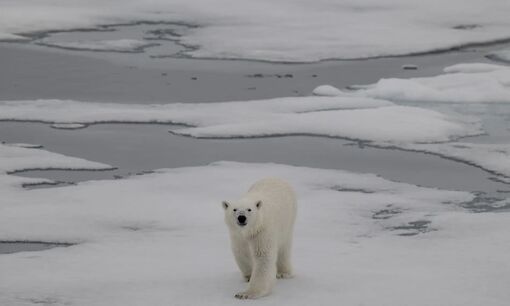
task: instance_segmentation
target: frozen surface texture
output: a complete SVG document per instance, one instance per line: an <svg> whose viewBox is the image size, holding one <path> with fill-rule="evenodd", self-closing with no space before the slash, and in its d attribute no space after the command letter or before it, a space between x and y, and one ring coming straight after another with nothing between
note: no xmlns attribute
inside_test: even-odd
<svg viewBox="0 0 510 306"><path fill-rule="evenodd" d="M214 1L202 0L161 0L143 1L139 0L77 1L58 0L46 1L29 0L23 1L7 0L0 3L0 39L20 39L20 33L60 29L87 28L102 24L127 23L140 20L184 23L194 25L177 40L188 47L185 55L197 57L229 58L297 62L314 61L337 58L346 59L396 55L444 50L468 44L490 42L510 38L510 2L503 0L450 0L446 2L435 0L428 1L412 0L301 0L262 0L258 1L244 0L233 1L223 0Z"/></svg>
<svg viewBox="0 0 510 306"><path fill-rule="evenodd" d="M355 96L369 97L388 100L401 104L425 107L429 109L439 110L444 113L463 113L483 120L482 125L491 128L487 135L487 139L495 139L485 143L474 143L462 142L427 144L401 143L393 147L434 154L481 167L494 173L510 177L510 152L507 139L501 129L507 129L510 99L510 66L481 63L463 63L444 68L444 74L431 77L404 79L382 79L374 84L363 86L357 86L358 90L347 93L342 91L341 96L345 97L351 94ZM500 106L492 109L490 104ZM495 128L490 126L497 124ZM496 133L501 135L490 135Z"/></svg>
<svg viewBox="0 0 510 306"><path fill-rule="evenodd" d="M0 256L0 266L3 276L0 280L0 304L13 306L38 304L67 305L232 305L237 303L232 294L245 286L229 250L228 232L223 222L222 200L240 195L257 179L267 176L278 176L290 181L298 193L299 211L295 234L294 257L297 278L277 282L274 293L263 301L269 305L300 305L337 303L375 305L506 305L510 297L507 289L510 273L507 263L510 241L506 232L510 219L509 214L474 214L458 206L474 198L468 193L429 189L388 181L373 175L268 164L247 164L220 162L208 166L160 170L155 173L123 180L89 182L74 186L26 191L16 187L7 190L0 205L0 240L38 240L79 243L67 248L53 249L38 253L19 253Z"/></svg>
<svg viewBox="0 0 510 306"><path fill-rule="evenodd" d="M344 94L342 91L335 87L330 85L322 85L317 87L313 90L313 94L317 96L340 96Z"/></svg>

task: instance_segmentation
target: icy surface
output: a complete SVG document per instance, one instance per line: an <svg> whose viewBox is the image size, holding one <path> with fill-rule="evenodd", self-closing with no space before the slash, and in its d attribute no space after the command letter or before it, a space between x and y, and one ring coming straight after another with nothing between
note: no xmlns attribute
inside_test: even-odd
<svg viewBox="0 0 510 306"><path fill-rule="evenodd" d="M329 85L322 85L317 87L313 90L313 94L319 96L340 96L344 94L341 90L333 86Z"/></svg>
<svg viewBox="0 0 510 306"><path fill-rule="evenodd" d="M240 102L150 105L141 105L102 103L90 103L56 100L20 101L8 101L0 102L0 120L15 120L86 124L105 122L135 122L185 124L194 127L174 129L173 133L187 136L209 138L253 137L304 134L376 141L401 142L419 142L446 141L457 137L480 134L480 124L475 120L458 116L448 116L438 112L415 107L397 106L388 101L354 97L298 97Z"/></svg>
<svg viewBox="0 0 510 306"><path fill-rule="evenodd" d="M152 43L144 41L131 39L119 39L115 40L109 40L87 41L65 42L59 42L48 40L42 40L37 43L54 47L65 48L63 49L80 50L102 51L119 52L139 52L145 47L154 45Z"/></svg>
<svg viewBox="0 0 510 306"><path fill-rule="evenodd" d="M270 0L240 0L236 1L220 0L212 2L208 0L161 0L143 1L139 0L77 1L58 0L48 1L27 0L23 1L8 0L0 2L0 37L12 38L12 34L59 29L85 28L100 24L125 23L142 20L151 21L178 22L194 25L179 38L179 42L188 46L186 55L198 57L235 58L275 61L316 61L324 59L340 58L345 59L407 54L447 49L473 43L481 43L510 38L510 3L505 0L453 0L445 1L395 0L322 0L318 1Z"/></svg>
<svg viewBox="0 0 510 306"><path fill-rule="evenodd" d="M81 129L87 127L87 125L78 123L55 123L51 125L52 128L59 129L70 129L68 130Z"/></svg>
<svg viewBox="0 0 510 306"><path fill-rule="evenodd" d="M51 183L51 180L40 179L24 178L8 175L7 173L26 170L45 169L62 169L85 170L105 170L112 169L112 166L101 163L89 161L78 158L70 157L60 154L50 152L40 149L40 146L27 144L12 144L0 143L0 192L5 191L2 189L27 184ZM8 194L2 194L1 203L9 200Z"/></svg>
<svg viewBox="0 0 510 306"><path fill-rule="evenodd" d="M494 173L510 177L510 152L506 138L501 131L507 128L508 108L492 110L488 109L489 105L507 105L510 101L510 66L481 63L463 63L444 68L444 74L432 77L404 79L382 79L374 84L351 87L352 91L338 92L339 96L346 97L350 95L389 100L401 104L425 107L447 113L459 113L484 119L483 125L492 129L491 133L495 132L500 134L494 136L495 141L481 144L462 142L428 144L404 143L387 144L381 143L375 145L430 153L480 167ZM494 122L497 114L501 117L498 122ZM497 131L493 131L495 123Z"/></svg>
<svg viewBox="0 0 510 306"><path fill-rule="evenodd" d="M432 77L401 79L392 78L379 80L376 84L358 92L359 95L395 101L428 102L455 103L510 103L510 67L506 66L475 63L470 64L460 64L448 67L443 70L448 73Z"/></svg>
<svg viewBox="0 0 510 306"><path fill-rule="evenodd" d="M95 182L60 188L27 191L11 190L6 201L1 202L0 239L28 239L80 243L75 246L35 253L20 253L0 256L0 267L5 277L0 278L0 304L5 305L30 305L36 303L84 305L228 305L239 304L232 295L245 286L230 253L227 229L223 223L221 200L239 196L256 180L265 176L279 176L290 181L298 192L299 206L294 249L295 279L277 282L274 294L262 300L268 305L303 305L334 302L349 305L505 305L510 297L507 289L510 273L507 263L510 241L506 232L510 219L509 214L472 214L455 205L473 199L469 193L443 191L390 182L372 175L269 164L245 164L222 162L202 167L161 170L153 174L123 180Z"/></svg>

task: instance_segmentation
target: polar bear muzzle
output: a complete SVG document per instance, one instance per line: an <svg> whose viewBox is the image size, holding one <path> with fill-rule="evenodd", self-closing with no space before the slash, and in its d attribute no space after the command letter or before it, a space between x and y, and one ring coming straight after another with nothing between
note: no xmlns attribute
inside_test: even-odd
<svg viewBox="0 0 510 306"><path fill-rule="evenodd" d="M240 215L237 217L237 221L238 225L243 226L247 225L247 219L245 215Z"/></svg>

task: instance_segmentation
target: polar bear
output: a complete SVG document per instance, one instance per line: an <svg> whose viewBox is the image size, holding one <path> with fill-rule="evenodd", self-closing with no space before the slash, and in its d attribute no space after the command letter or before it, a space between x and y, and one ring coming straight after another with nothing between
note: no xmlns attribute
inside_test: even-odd
<svg viewBox="0 0 510 306"><path fill-rule="evenodd" d="M241 299L254 299L270 294L276 278L292 278L291 250L293 230L297 209L296 198L293 190L289 184L279 178L266 178L255 183L244 196L234 201L223 201L223 206L225 213L225 221L230 231L231 245L234 256L244 278L249 283L247 291L236 293L235 297Z"/></svg>

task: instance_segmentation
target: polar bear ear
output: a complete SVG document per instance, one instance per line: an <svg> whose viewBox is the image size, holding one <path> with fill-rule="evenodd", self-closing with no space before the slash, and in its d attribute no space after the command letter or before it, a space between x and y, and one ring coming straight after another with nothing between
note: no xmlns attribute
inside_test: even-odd
<svg viewBox="0 0 510 306"><path fill-rule="evenodd" d="M262 201L258 201L255 206L256 206L256 209L257 207L259 210L262 205Z"/></svg>
<svg viewBox="0 0 510 306"><path fill-rule="evenodd" d="M226 201L222 201L222 205L225 210L228 209L229 205L230 204Z"/></svg>

